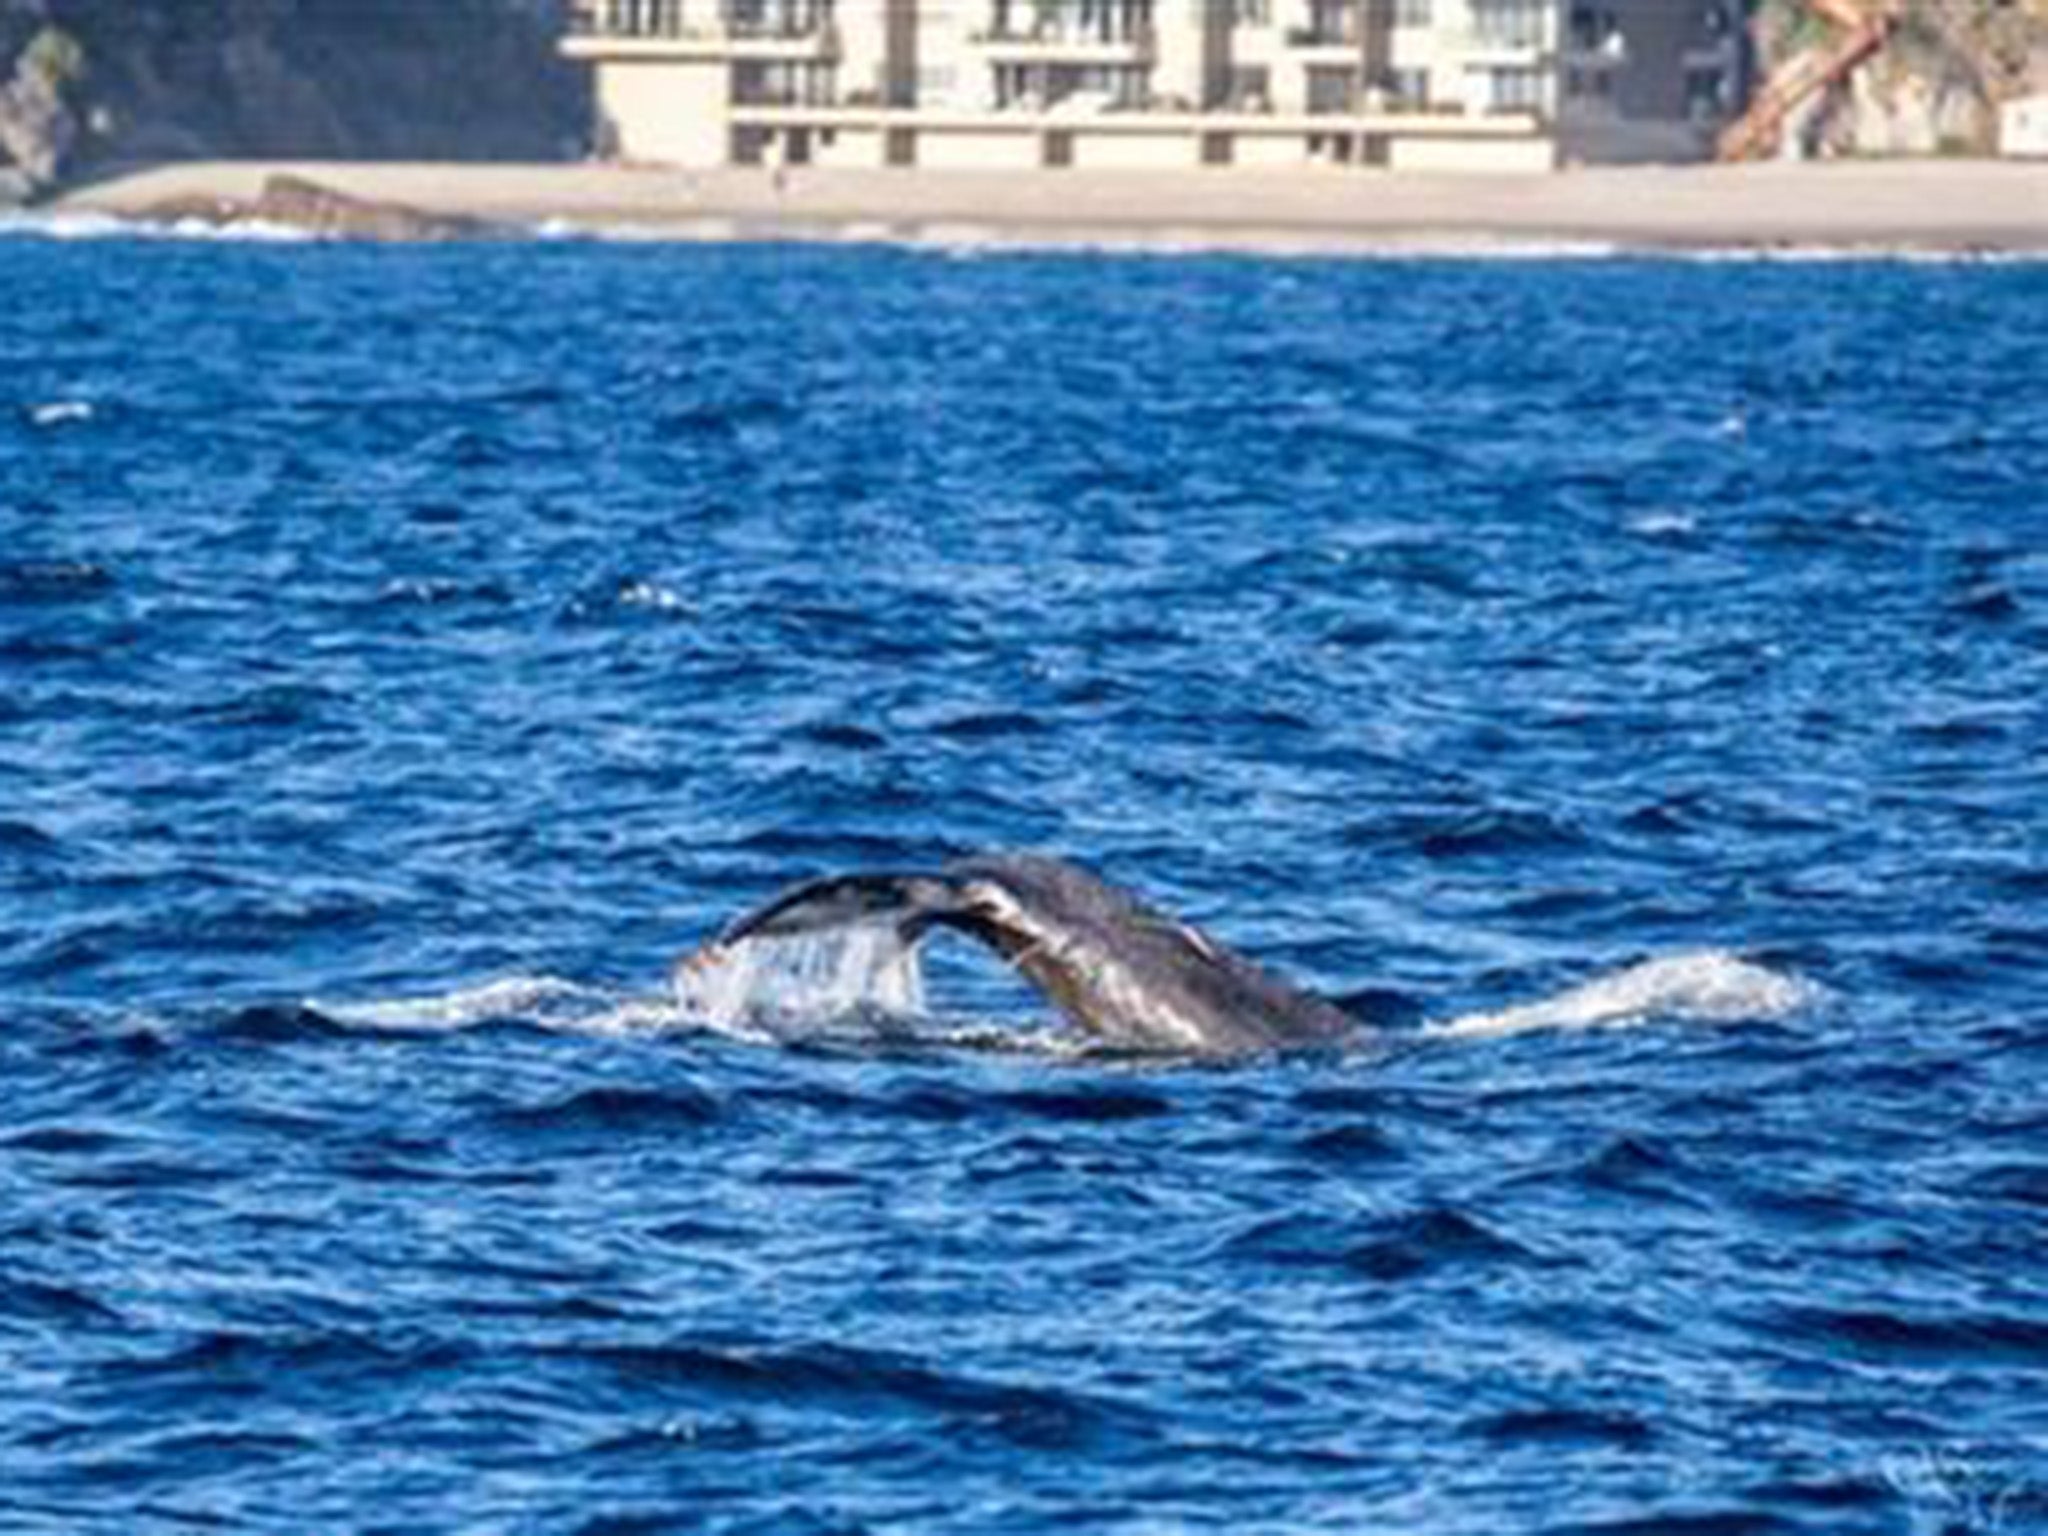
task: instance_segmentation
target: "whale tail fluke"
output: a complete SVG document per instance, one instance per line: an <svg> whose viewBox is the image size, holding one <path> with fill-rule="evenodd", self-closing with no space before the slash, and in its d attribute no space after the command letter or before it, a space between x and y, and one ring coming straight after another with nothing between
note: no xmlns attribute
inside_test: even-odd
<svg viewBox="0 0 2048 1536"><path fill-rule="evenodd" d="M961 895L951 882L929 875L872 873L815 880L801 885L734 921L719 936L719 942L728 945L750 938L784 938L892 922L906 942L915 942L932 924L958 915L962 909Z"/></svg>
<svg viewBox="0 0 2048 1536"><path fill-rule="evenodd" d="M831 971L836 999L849 964L865 979L915 972L919 944L935 929L948 929L994 952L1089 1037L1118 1049L1219 1056L1339 1044L1357 1037L1358 1022L1334 1005L1296 988L1186 924L1168 917L1075 864L1031 854L981 854L921 872L881 872L823 878L799 885L729 924L717 938L677 963L678 991L695 999L721 978L747 977L760 951L794 948L811 968Z"/></svg>

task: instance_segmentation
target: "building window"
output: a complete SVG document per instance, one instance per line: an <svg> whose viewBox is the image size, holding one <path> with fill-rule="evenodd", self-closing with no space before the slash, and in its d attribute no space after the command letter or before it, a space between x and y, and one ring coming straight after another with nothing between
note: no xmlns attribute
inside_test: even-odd
<svg viewBox="0 0 2048 1536"><path fill-rule="evenodd" d="M1425 28L1433 25L1433 15L1432 0L1395 0L1393 15L1394 26Z"/></svg>
<svg viewBox="0 0 2048 1536"><path fill-rule="evenodd" d="M813 35L829 20L830 0L727 0L722 12L727 26L734 35L753 37L797 37Z"/></svg>
<svg viewBox="0 0 2048 1536"><path fill-rule="evenodd" d="M1544 39L1545 6L1542 0L1472 0L1471 13L1473 37L1483 45L1518 49L1540 47Z"/></svg>
<svg viewBox="0 0 2048 1536"><path fill-rule="evenodd" d="M997 109L1043 110L1064 103L1101 110L1129 110L1145 106L1149 91L1149 70L1143 66L1042 64L998 65L994 73L994 96Z"/></svg>
<svg viewBox="0 0 2048 1536"><path fill-rule="evenodd" d="M1539 111L1542 104L1541 73L1533 67L1497 66L1474 71L1480 105L1484 111L1506 113Z"/></svg>
<svg viewBox="0 0 2048 1536"><path fill-rule="evenodd" d="M1567 70L1565 76L1565 90L1568 97L1580 100L1604 100L1612 97L1612 74L1608 69L1574 67Z"/></svg>
<svg viewBox="0 0 2048 1536"><path fill-rule="evenodd" d="M1685 81L1687 113L1693 121L1713 121L1724 115L1728 108L1726 72L1713 66L1687 69Z"/></svg>
<svg viewBox="0 0 2048 1536"><path fill-rule="evenodd" d="M1622 49L1622 36L1617 15L1612 10L1596 6L1578 5L1571 9L1568 22L1570 45L1575 51L1611 53L1619 58Z"/></svg>
<svg viewBox="0 0 2048 1536"><path fill-rule="evenodd" d="M1270 69L1265 66L1233 66L1228 75L1226 101L1229 109L1245 112L1263 112L1269 110L1271 98Z"/></svg>
<svg viewBox="0 0 2048 1536"><path fill-rule="evenodd" d="M603 0L603 4L593 4L586 7L583 14L589 18L592 30L609 36L657 38L683 36L682 0Z"/></svg>
<svg viewBox="0 0 2048 1536"><path fill-rule="evenodd" d="M834 66L798 61L742 61L734 64L731 81L732 100L736 105L781 107L831 105L836 99Z"/></svg>
<svg viewBox="0 0 2048 1536"><path fill-rule="evenodd" d="M1347 45L1361 41L1362 16L1356 0L1310 0L1306 26L1293 29L1289 35L1294 43L1307 45Z"/></svg>
<svg viewBox="0 0 2048 1536"><path fill-rule="evenodd" d="M1387 86L1390 103L1398 109L1423 109L1429 104L1429 71L1424 68L1396 68L1387 73Z"/></svg>
<svg viewBox="0 0 2048 1536"><path fill-rule="evenodd" d="M1307 110L1312 114L1350 113L1356 109L1359 90L1359 72L1352 67L1311 66L1307 72Z"/></svg>
<svg viewBox="0 0 2048 1536"><path fill-rule="evenodd" d="M991 29L993 36L1071 42L1120 42L1142 37L1151 26L1151 0L996 0Z"/></svg>

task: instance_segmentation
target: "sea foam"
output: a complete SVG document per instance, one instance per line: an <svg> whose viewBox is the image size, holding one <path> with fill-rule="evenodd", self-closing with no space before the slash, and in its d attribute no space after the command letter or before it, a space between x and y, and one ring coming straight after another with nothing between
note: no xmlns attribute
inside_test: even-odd
<svg viewBox="0 0 2048 1536"><path fill-rule="evenodd" d="M1813 1004L1822 993L1814 983L1717 949L1650 959L1593 980L1541 1001L1497 1011L1471 1014L1427 1026L1424 1033L1437 1038L1488 1039L1549 1030L1565 1031L1620 1028L1655 1022L1719 1024L1783 1019Z"/></svg>
<svg viewBox="0 0 2048 1536"><path fill-rule="evenodd" d="M925 1012L924 975L916 947L905 942L892 924L862 924L822 933L746 940L701 951L680 962L673 973L674 998L683 1011L715 1027L730 1029L822 1021L866 1012L913 1018Z"/></svg>

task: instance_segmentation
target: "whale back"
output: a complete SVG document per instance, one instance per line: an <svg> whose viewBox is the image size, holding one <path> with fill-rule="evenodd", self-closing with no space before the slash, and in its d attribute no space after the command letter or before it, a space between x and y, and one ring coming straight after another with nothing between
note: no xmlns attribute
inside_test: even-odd
<svg viewBox="0 0 2048 1536"><path fill-rule="evenodd" d="M964 915L947 919L950 925L977 931L1078 1025L1107 1043L1130 1049L1207 1054L1233 1054L1334 1043L1356 1032L1356 1022L1334 1005L1296 988L1202 932L1070 863L1032 855L993 855L960 861L946 871L958 884Z"/></svg>

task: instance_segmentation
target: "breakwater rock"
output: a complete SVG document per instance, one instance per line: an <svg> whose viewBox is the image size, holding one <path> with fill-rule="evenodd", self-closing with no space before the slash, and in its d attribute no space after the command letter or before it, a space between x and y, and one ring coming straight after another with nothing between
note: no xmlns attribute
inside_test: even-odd
<svg viewBox="0 0 2048 1536"><path fill-rule="evenodd" d="M464 239L493 234L499 226L471 217L441 214L399 202L352 195L299 176L276 173L267 178L256 198L183 196L166 199L139 211L142 218L164 223L193 221L220 226L248 223L276 225L330 237L396 242Z"/></svg>

